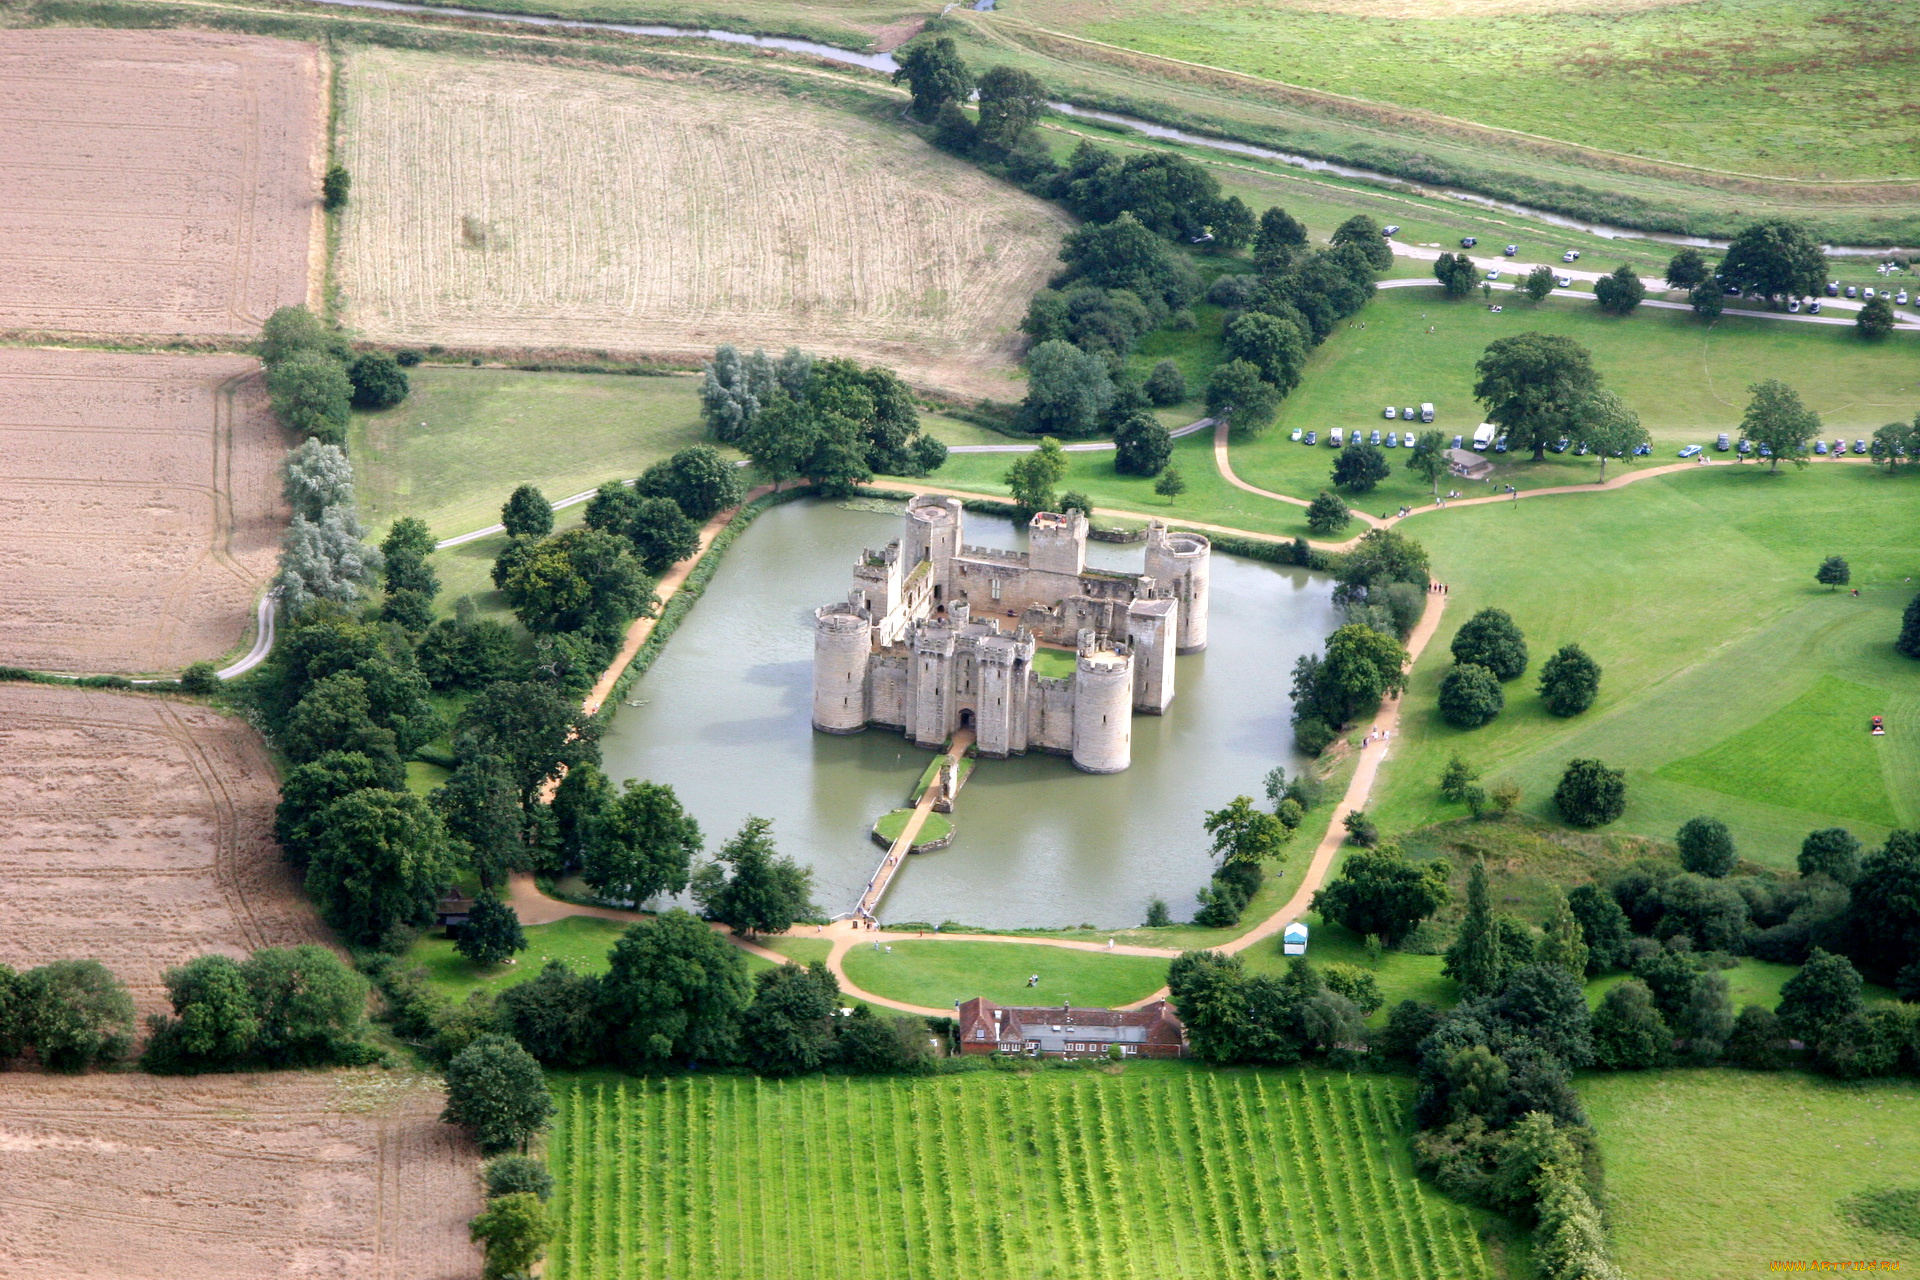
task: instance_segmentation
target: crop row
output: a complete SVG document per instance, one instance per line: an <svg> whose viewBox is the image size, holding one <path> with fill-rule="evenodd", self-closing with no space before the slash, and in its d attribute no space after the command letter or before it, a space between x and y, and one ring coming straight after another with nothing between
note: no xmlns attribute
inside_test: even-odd
<svg viewBox="0 0 1920 1280"><path fill-rule="evenodd" d="M550 1161L556 1173L558 1230L547 1274L555 1280L772 1280L819 1276L827 1266L849 1280L891 1280L902 1275L1100 1276L1123 1280L1313 1280L1363 1276L1381 1280L1468 1280L1490 1274L1471 1216L1415 1181L1405 1158L1404 1093L1388 1081L1316 1073L1167 1071L888 1080L818 1078L789 1082L730 1077L562 1083Z"/></svg>

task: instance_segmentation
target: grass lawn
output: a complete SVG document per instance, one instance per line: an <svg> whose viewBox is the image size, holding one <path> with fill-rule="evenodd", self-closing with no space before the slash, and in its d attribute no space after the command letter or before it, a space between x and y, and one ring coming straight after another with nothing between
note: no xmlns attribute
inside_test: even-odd
<svg viewBox="0 0 1920 1280"><path fill-rule="evenodd" d="M891 811L881 816L874 825L874 831L890 844L898 839L913 811L910 807ZM947 815L931 812L926 817L916 837L917 843L927 843L951 836L954 824Z"/></svg>
<svg viewBox="0 0 1920 1280"><path fill-rule="evenodd" d="M1577 1084L1605 1156L1609 1226L1616 1259L1626 1275L1678 1280L1741 1280L1768 1272L1770 1262L1785 1259L1912 1259L1917 1241L1850 1223L1843 1206L1851 1197L1889 1189L1914 1190L1920 1168L1920 1083L1905 1080L1842 1084L1795 1072L1772 1074L1713 1069L1587 1076Z"/></svg>
<svg viewBox="0 0 1920 1280"><path fill-rule="evenodd" d="M608 952L628 926L625 922L582 916L571 916L549 924L528 926L524 930L529 947L516 957L516 963L491 966L476 965L456 952L451 941L436 934L420 937L408 954L407 961L425 966L434 989L453 1001L461 1001L473 990L498 991L536 977L549 960L562 960L578 974L603 974L608 968Z"/></svg>
<svg viewBox="0 0 1920 1280"><path fill-rule="evenodd" d="M1369 1021L1382 1026L1394 1005L1405 999L1423 1000L1448 1008L1460 1000L1458 984L1440 973L1444 957L1385 951L1377 962L1368 958L1361 938L1341 926L1324 922L1316 912L1306 916L1310 934L1307 958L1316 965L1342 962L1372 972L1384 1002ZM1249 972L1278 974L1284 971L1292 958L1282 955L1280 936L1276 935L1240 953Z"/></svg>
<svg viewBox="0 0 1920 1280"><path fill-rule="evenodd" d="M922 1078L684 1076L649 1081L602 1074L551 1076L558 1110L547 1159L557 1178L548 1278L704 1276L708 1280L814 1280L827 1256L842 1255L841 1272L862 1277L965 1275L981 1279L1102 1276L1209 1277L1274 1275L1383 1280L1504 1275L1496 1223L1444 1198L1413 1176L1407 1146L1408 1083L1312 1070L1215 1071L1184 1063L1134 1063L1107 1069L978 1072Z"/></svg>
<svg viewBox="0 0 1920 1280"><path fill-rule="evenodd" d="M1071 1003L1096 1007L1113 1006L1144 998L1165 984L1167 960L1017 943L935 941L891 943L891 952L856 945L843 959L848 976L862 989L897 1000L934 1008L947 1008L978 995L1006 1005ZM1041 975L1037 987L1026 985L1032 973Z"/></svg>
<svg viewBox="0 0 1920 1280"><path fill-rule="evenodd" d="M1776 475L1730 467L1648 480L1620 492L1450 510L1408 523L1452 588L1442 628L1413 673L1397 742L1372 809L1389 832L1456 815L1435 794L1436 781L1449 754L1458 750L1495 780L1507 777L1522 786L1524 811L1552 821L1550 795L1568 758L1596 757L1628 772L1627 813L1604 831L1669 839L1686 818L1708 813L1729 823L1742 856L1769 866L1789 867L1808 829L1846 825L1871 844L1891 825L1920 819L1920 695L1915 666L1890 647L1919 570L1920 488L1864 467L1829 466ZM1527 634L1535 666L1507 689L1507 709L1492 725L1470 733L1445 725L1434 707L1453 631L1476 610L1490 604L1508 609ZM1579 642L1605 670L1598 703L1571 721L1548 716L1533 690L1539 663L1565 642ZM1861 596L1829 592L1811 579L1823 556L1846 555ZM1886 715L1888 735L1868 737L1866 715Z"/></svg>
<svg viewBox="0 0 1920 1280"><path fill-rule="evenodd" d="M1567 335L1588 347L1603 378L1639 415L1655 441L1655 451L1639 465L1672 463L1681 444L1711 445L1718 431L1736 434L1751 383L1777 376L1792 384L1826 422L1825 436L1865 437L1888 420L1910 417L1920 402L1920 342L1908 334L1878 345L1863 342L1848 328L1733 318L1708 326L1689 313L1642 308L1626 318L1603 315L1592 303L1557 298L1538 304L1501 297L1505 310L1496 316L1475 299L1447 301L1436 287L1382 290L1355 320L1366 328L1341 328L1312 353L1302 384L1283 402L1273 424L1256 439L1235 441L1231 454L1235 472L1253 484L1306 499L1328 486L1336 452L1326 444L1331 428L1395 431L1403 424L1382 419L1382 407L1435 403L1437 428L1470 438L1482 415L1472 392L1475 364L1491 341L1531 330ZM1520 453L1497 455L1492 481L1442 483L1477 497L1510 483L1522 489L1597 481L1599 460L1567 452L1536 463ZM1374 513L1431 502L1431 488L1403 466L1405 450L1384 450L1394 473L1376 489L1348 501ZM1290 440L1295 428L1319 432L1317 448ZM1609 479L1622 471L1617 459L1606 467Z"/></svg>

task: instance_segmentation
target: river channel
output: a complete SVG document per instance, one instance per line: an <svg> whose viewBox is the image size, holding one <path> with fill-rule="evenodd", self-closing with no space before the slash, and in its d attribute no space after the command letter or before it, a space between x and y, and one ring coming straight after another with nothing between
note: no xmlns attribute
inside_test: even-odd
<svg viewBox="0 0 1920 1280"><path fill-rule="evenodd" d="M1155 895L1185 920L1212 867L1201 815L1240 794L1259 796L1264 773L1277 762L1292 766L1286 689L1296 656L1317 648L1339 621L1328 580L1298 570L1217 554L1213 557L1210 648L1178 660L1176 700L1166 717L1135 717L1132 768L1115 776L1087 776L1060 757L1040 755L979 763L956 808L957 840L946 850L913 856L878 912L882 921L956 921L990 928L1137 925ZM778 847L815 871L815 899L829 916L850 909L882 854L867 833L877 815L901 804L931 756L888 729L832 737L810 729L811 609L846 594L855 557L898 536L900 517L803 500L765 512L731 547L716 577L645 678L633 684L603 743L604 766L613 779L640 778L671 784L715 849L750 815L770 817ZM971 544L1024 550L1025 532L1005 520L969 515L965 539ZM1088 559L1095 567L1139 571L1143 547L1094 543Z"/></svg>

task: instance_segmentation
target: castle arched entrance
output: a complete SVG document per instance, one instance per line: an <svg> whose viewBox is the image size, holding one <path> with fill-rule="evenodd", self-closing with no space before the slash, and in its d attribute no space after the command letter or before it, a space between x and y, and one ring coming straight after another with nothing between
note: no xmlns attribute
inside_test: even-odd
<svg viewBox="0 0 1920 1280"><path fill-rule="evenodd" d="M961 729L971 729L975 727L975 723L974 712L970 709L962 709L960 713L959 724Z"/></svg>

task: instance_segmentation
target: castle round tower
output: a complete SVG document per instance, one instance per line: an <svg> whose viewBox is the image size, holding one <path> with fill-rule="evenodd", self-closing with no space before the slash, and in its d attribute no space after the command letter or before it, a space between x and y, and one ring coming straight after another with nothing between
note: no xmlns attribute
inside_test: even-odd
<svg viewBox="0 0 1920 1280"><path fill-rule="evenodd" d="M871 643L869 621L844 603L820 607L815 612L815 641L812 726L818 731L843 734L859 732L868 722L867 675Z"/></svg>
<svg viewBox="0 0 1920 1280"><path fill-rule="evenodd" d="M1211 543L1205 536L1186 532L1170 533L1157 523L1149 527L1144 572L1155 580L1161 590L1179 600L1176 653L1186 654L1204 650L1208 641L1208 610Z"/></svg>
<svg viewBox="0 0 1920 1280"><path fill-rule="evenodd" d="M922 560L932 561L935 583L944 589L947 585L947 568L960 547L963 527L963 506L958 498L919 494L908 502L901 551L901 572L908 576Z"/></svg>
<svg viewBox="0 0 1920 1280"><path fill-rule="evenodd" d="M1123 652L1083 650L1078 658L1074 683L1072 762L1083 771L1102 774L1122 772L1130 766L1133 673L1131 656Z"/></svg>

